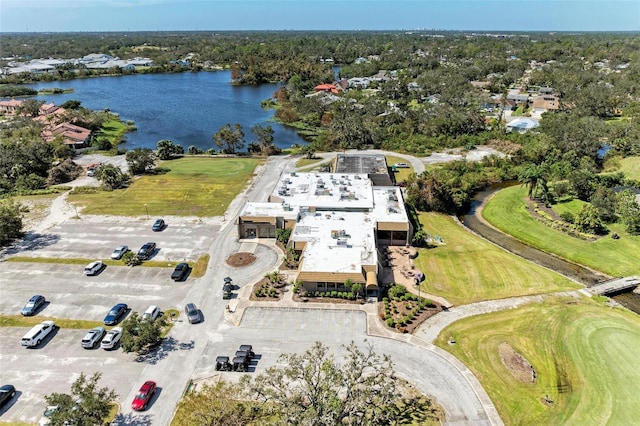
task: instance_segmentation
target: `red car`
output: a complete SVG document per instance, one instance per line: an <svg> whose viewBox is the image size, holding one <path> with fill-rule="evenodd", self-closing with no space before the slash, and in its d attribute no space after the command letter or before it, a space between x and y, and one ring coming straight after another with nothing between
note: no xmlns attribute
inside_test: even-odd
<svg viewBox="0 0 640 426"><path fill-rule="evenodd" d="M156 383L153 381L146 381L142 386L136 395L131 405L133 410L139 411L146 410L147 406L154 394L156 390Z"/></svg>

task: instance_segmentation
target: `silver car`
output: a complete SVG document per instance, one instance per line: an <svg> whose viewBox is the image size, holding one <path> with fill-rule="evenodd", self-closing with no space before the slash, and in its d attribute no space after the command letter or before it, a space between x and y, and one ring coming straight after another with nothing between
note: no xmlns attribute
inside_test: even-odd
<svg viewBox="0 0 640 426"><path fill-rule="evenodd" d="M112 349L116 348L121 339L122 335L122 327L115 327L108 331L101 343L101 348L106 349Z"/></svg>
<svg viewBox="0 0 640 426"><path fill-rule="evenodd" d="M105 333L105 328L100 326L94 328L87 333L81 342L82 347L86 349L94 347L98 345Z"/></svg>
<svg viewBox="0 0 640 426"><path fill-rule="evenodd" d="M115 248L111 255L111 259L117 260L121 259L124 254L129 251L129 249L127 245L123 245Z"/></svg>

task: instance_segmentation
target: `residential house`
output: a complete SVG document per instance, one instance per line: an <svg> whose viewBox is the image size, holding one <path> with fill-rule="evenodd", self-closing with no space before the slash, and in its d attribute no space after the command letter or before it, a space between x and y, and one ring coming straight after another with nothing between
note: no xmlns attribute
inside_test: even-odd
<svg viewBox="0 0 640 426"><path fill-rule="evenodd" d="M327 83L326 84L322 84L315 86L314 90L317 92L333 93L335 94L339 93L339 92L338 88L333 84Z"/></svg>
<svg viewBox="0 0 640 426"><path fill-rule="evenodd" d="M15 115L18 109L22 104L22 101L13 99L10 100L0 101L0 113L8 115Z"/></svg>
<svg viewBox="0 0 640 426"><path fill-rule="evenodd" d="M551 110L555 110L559 109L559 97L552 95L539 95L531 98L531 105L534 112L542 113Z"/></svg>
<svg viewBox="0 0 640 426"><path fill-rule="evenodd" d="M97 53L92 53L94 54L89 54L79 59L79 62L84 64L99 63L103 63L117 59L112 56L107 54Z"/></svg>
<svg viewBox="0 0 640 426"><path fill-rule="evenodd" d="M42 133L43 140L50 142L59 137L61 137L64 144L73 147L74 149L86 147L89 143L91 134L91 130L66 122L51 127L47 127Z"/></svg>

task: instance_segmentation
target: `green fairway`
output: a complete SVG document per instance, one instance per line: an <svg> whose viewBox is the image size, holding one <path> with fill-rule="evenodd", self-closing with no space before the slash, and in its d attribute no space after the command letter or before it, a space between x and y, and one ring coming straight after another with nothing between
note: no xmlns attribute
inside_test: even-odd
<svg viewBox="0 0 640 426"><path fill-rule="evenodd" d="M437 345L455 355L474 372L491 398L506 425L626 425L637 424L640 417L640 369L637 364L637 350L640 346L640 317L632 312L617 308L611 308L583 297L579 299L551 298L540 304L531 304L519 308L466 318L445 328L436 341ZM529 362L536 372L536 382L524 383L516 379L505 366L497 350L501 343L506 343ZM452 345L446 343L451 337L456 342Z"/></svg>
<svg viewBox="0 0 640 426"><path fill-rule="evenodd" d="M613 239L609 236L604 236L596 241L590 242L564 234L545 225L535 220L525 206L524 198L527 190L522 186L515 186L498 191L486 205L482 213L484 218L497 228L532 246L613 276L624 276L637 275L640 271L640 236L631 236L625 230L624 226L617 224L607 225L611 232L617 232L621 239Z"/></svg>
<svg viewBox="0 0 640 426"><path fill-rule="evenodd" d="M70 194L68 198L70 202L83 206L82 214L96 214L128 216L143 216L147 214L154 216L168 215L205 217L222 215L230 203L248 184L257 165L261 164L264 160L248 158L186 158L162 162L159 167L170 170L165 174L148 175L135 179L128 188L109 192L104 190L94 194Z"/></svg>
<svg viewBox="0 0 640 426"><path fill-rule="evenodd" d="M581 286L556 273L529 262L499 248L465 229L448 216L435 213L420 213L419 218L425 232L435 236L440 236L445 244L429 249L420 249L419 254L415 261L416 266L427 275L421 288L430 293L444 297L454 304L464 304L479 301L581 288Z"/></svg>
<svg viewBox="0 0 640 426"><path fill-rule="evenodd" d="M636 180L640 181L640 156L636 156L634 157L630 157L624 158L620 160L621 167L621 171L625 174L626 177Z"/></svg>

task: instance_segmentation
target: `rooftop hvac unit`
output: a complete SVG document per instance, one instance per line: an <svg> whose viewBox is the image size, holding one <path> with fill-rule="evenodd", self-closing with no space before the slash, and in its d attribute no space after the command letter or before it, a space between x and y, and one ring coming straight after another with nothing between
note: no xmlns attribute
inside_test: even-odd
<svg viewBox="0 0 640 426"><path fill-rule="evenodd" d="M347 239L339 238L337 241L337 245L346 247L347 245Z"/></svg>

